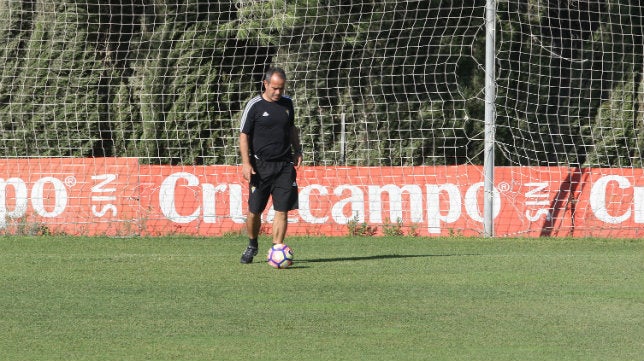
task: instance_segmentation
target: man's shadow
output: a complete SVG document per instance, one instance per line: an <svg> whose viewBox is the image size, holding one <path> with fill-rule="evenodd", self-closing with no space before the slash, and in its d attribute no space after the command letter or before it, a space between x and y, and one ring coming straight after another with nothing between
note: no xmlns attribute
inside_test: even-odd
<svg viewBox="0 0 644 361"><path fill-rule="evenodd" d="M390 254L386 254L384 255L356 256L348 257L315 258L311 259L304 259L295 261L298 263L319 263L332 262L355 261L379 260L392 259L417 258L430 257L442 257L465 256L471 256L473 255L457 254L428 254L412 255Z"/></svg>

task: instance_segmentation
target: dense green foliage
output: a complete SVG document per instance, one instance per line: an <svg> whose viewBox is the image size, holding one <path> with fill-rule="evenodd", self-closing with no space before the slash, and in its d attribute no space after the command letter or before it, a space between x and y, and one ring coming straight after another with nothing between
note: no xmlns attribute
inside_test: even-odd
<svg viewBox="0 0 644 361"><path fill-rule="evenodd" d="M642 133L644 129L644 46L642 1L572 1L566 2L533 0L520 5L502 1L499 58L501 73L499 77L499 132L497 139L505 157L513 164L528 164L535 160L541 165L556 164L631 167L642 167L643 159L640 149L644 148Z"/></svg>
<svg viewBox="0 0 644 361"><path fill-rule="evenodd" d="M242 107L260 88L261 73L271 64L283 66L289 74L289 94L294 98L308 162L312 164L395 165L482 164L484 115L485 1L380 1L238 0L234 1L104 0L71 1L24 0L0 2L0 149L6 157L49 156L77 157L96 156L136 156L147 162L169 164L237 164L237 128ZM572 1L532 0L525 2L498 1L497 38L497 165L556 164L604 166L642 166L644 139L644 60L641 1Z"/></svg>

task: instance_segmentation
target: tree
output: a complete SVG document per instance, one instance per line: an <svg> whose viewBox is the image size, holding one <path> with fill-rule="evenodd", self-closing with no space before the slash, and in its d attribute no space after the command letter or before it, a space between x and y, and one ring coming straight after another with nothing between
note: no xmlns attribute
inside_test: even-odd
<svg viewBox="0 0 644 361"><path fill-rule="evenodd" d="M91 69L101 69L101 64L92 48L92 34L78 24L88 24L88 14L74 3L40 4L46 8L34 14L32 9L23 7L22 11L33 16L33 24L19 24L20 28L28 29L28 36L17 36L21 41L10 50L21 57L14 62L15 75L10 76L10 101L2 110L3 128L11 127L10 139L5 139L5 146L9 149L13 149L17 156L76 156L80 157L92 155L100 125L99 97L98 92L99 74ZM51 22L52 13L56 19Z"/></svg>

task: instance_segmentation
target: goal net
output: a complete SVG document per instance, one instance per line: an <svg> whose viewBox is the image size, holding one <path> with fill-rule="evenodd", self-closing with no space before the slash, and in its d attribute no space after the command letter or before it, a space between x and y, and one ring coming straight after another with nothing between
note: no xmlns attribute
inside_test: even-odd
<svg viewBox="0 0 644 361"><path fill-rule="evenodd" d="M328 1L238 0L232 1L0 0L0 232L41 232L129 234L188 233L210 235L243 232L247 186L239 175L239 121L244 104L261 90L261 76L271 64L287 70L287 94L294 100L304 151L305 166L299 170L300 208L290 219L293 232L303 234L479 235L482 231L485 94L486 1ZM644 141L644 64L641 1L556 1L532 0L523 2L497 1L495 179L495 228L498 235L587 235L599 230L607 235L637 236L644 220L644 181L641 170ZM604 193L590 197L597 183ZM269 225L272 215L269 209L263 218Z"/></svg>
<svg viewBox="0 0 644 361"><path fill-rule="evenodd" d="M539 235L609 234L618 235L630 228L633 234L641 236L644 217L642 202L644 132L644 45L641 1L527 1L518 5L513 2L499 2L497 105L497 165L507 165L512 179L529 186L529 191L517 196L527 199L524 222L537 222L541 224Z"/></svg>

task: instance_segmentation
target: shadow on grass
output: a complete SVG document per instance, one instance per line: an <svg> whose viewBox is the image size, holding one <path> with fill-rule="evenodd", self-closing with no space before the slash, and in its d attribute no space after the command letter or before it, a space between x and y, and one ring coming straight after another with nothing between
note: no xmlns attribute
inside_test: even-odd
<svg viewBox="0 0 644 361"><path fill-rule="evenodd" d="M412 258L435 257L442 257L465 256L472 256L472 254L437 254L415 255L409 255L389 254L387 255L378 255L364 256L344 257L324 258L310 259L299 259L295 262L300 263L318 263L331 262L354 261L378 260L391 259Z"/></svg>

